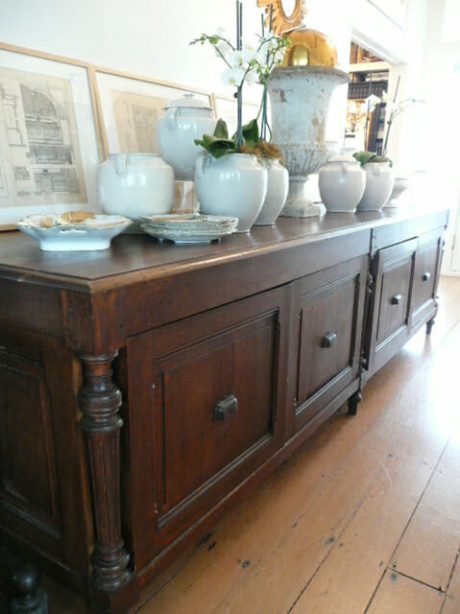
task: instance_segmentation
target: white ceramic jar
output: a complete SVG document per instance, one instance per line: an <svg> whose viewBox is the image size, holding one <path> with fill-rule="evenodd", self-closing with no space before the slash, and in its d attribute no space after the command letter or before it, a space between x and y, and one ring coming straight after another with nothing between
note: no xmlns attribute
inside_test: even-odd
<svg viewBox="0 0 460 614"><path fill-rule="evenodd" d="M144 216L169 213L174 205L174 173L172 167L162 160L159 154L112 154L106 161L99 165L97 176L97 187L99 202L105 213L123 215L131 219L136 220Z"/></svg>
<svg viewBox="0 0 460 614"><path fill-rule="evenodd" d="M196 165L195 181L197 194L200 205L200 210L203 214L232 216L239 218L238 227L236 232L245 233L249 232L263 205L267 192L267 171L259 162L256 156L245 154L228 154L218 159L206 154L202 154L197 158Z"/></svg>
<svg viewBox="0 0 460 614"><path fill-rule="evenodd" d="M214 134L216 122L211 108L192 94L186 94L180 99L172 102L167 106L165 116L157 122L157 133L160 152L164 160L170 164L175 170L176 180L194 180L195 162L202 148L196 145L194 140L202 138L203 134Z"/></svg>
<svg viewBox="0 0 460 614"><path fill-rule="evenodd" d="M319 189L322 200L328 212L348 212L353 213L362 197L365 189L366 175L360 165L352 156L344 155L338 155L331 158L319 171Z"/></svg>
<svg viewBox="0 0 460 614"><path fill-rule="evenodd" d="M358 205L358 211L378 211L382 209L388 201L391 195L394 185L394 174L393 170L388 162L369 162L364 167L366 175L366 186L363 196Z"/></svg>
<svg viewBox="0 0 460 614"><path fill-rule="evenodd" d="M275 222L284 207L287 197L289 189L289 171L281 164L279 160L267 159L262 162L267 169L267 194L263 205L254 225L267 225L272 226Z"/></svg>

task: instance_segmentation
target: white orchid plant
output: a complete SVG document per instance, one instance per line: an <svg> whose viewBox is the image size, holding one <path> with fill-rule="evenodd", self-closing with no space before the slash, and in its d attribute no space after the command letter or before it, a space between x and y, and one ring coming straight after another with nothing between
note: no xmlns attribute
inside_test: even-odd
<svg viewBox="0 0 460 614"><path fill-rule="evenodd" d="M412 97L409 97L397 102L397 94L399 87L400 79L398 79L394 96L392 100L384 90L381 97L374 95L370 95L366 100L367 111L366 128L365 132L367 133L368 118L378 104L385 103L387 115L385 136L382 151L382 155L378 156L375 152L363 151L355 153L354 156L360 163L363 166L368 163L373 162L389 162L392 166L392 161L386 156L387 152L389 137L394 120L415 103L423 103L426 101Z"/></svg>
<svg viewBox="0 0 460 614"><path fill-rule="evenodd" d="M211 35L203 34L198 38L194 40L189 44L210 44L219 58L223 61L226 66L221 78L225 84L234 87L238 111L237 131L233 137L229 138L227 126L223 120L219 120L214 135L203 135L203 139L195 141L216 158L231 153L236 153L255 149L261 141L265 141L270 130L268 125L267 106L267 90L270 74L274 67L283 60L285 48L290 44L286 39L276 36L270 30L266 36L264 27L261 35L257 39L256 44L243 44L241 38L241 30L239 25L236 46L226 37L223 29L219 29L216 33ZM263 94L260 110L257 118L243 126L242 121L243 86L258 83L263 86ZM258 122L259 118L261 126L260 133Z"/></svg>

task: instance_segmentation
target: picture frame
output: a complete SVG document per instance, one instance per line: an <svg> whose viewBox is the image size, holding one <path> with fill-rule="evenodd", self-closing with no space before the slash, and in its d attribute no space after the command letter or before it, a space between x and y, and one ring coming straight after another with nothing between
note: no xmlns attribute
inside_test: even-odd
<svg viewBox="0 0 460 614"><path fill-rule="evenodd" d="M367 1L376 8L391 21L401 29L404 27L405 16L407 0L369 0Z"/></svg>
<svg viewBox="0 0 460 614"><path fill-rule="evenodd" d="M187 93L191 93L213 108L212 96L206 92L182 85L152 79L138 75L98 67L94 67L94 79L96 91L96 103L101 126L103 152L105 157L118 153L160 153L156 137L156 122L163 116L165 106L170 102L179 98Z"/></svg>
<svg viewBox="0 0 460 614"><path fill-rule="evenodd" d="M97 166L100 160L100 144L93 97L87 64L66 58L0 43L0 230L14 229L19 220L31 214L57 214L75 210L97 211L96 178Z"/></svg>
<svg viewBox="0 0 460 614"><path fill-rule="evenodd" d="M212 96L213 98L213 105L217 119L223 119L227 124L230 136L236 132L237 124L237 104L235 98L228 96L214 93ZM252 101L243 101L243 125L256 118L259 112L260 105Z"/></svg>

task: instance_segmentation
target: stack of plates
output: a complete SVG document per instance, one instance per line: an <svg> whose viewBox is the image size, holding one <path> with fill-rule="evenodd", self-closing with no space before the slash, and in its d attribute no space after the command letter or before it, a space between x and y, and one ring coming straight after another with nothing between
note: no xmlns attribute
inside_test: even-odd
<svg viewBox="0 0 460 614"><path fill-rule="evenodd" d="M178 244L198 244L209 243L231 234L235 231L238 223L238 218L221 216L212 216L196 214L172 214L168 215L159 215L142 218L141 223L142 228L149 234L159 239L172 241Z"/></svg>

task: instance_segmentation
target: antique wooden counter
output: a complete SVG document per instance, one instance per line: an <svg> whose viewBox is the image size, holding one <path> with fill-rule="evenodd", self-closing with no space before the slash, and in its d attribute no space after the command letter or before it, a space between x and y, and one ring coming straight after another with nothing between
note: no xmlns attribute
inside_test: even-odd
<svg viewBox="0 0 460 614"><path fill-rule="evenodd" d="M381 367L423 323L431 324L436 312L436 292L447 212L435 211L417 214L328 215L322 220L281 219L275 228L257 228L250 236L234 236L216 245L188 247L159 244L148 237L119 237L108 252L74 253L41 253L33 241L17 233L0 234L0 533L8 547L87 595L93 611L127 612L145 593L150 582L188 544L197 543L230 504L267 476L326 419L348 399L350 413L355 414L364 379Z"/></svg>

